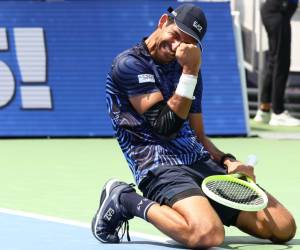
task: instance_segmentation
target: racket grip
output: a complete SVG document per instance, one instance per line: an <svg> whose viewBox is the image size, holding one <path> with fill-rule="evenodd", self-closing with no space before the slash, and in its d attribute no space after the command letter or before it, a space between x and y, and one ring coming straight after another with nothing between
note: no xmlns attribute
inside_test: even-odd
<svg viewBox="0 0 300 250"><path fill-rule="evenodd" d="M257 157L254 155L248 155L247 159L246 164L249 165L253 166L257 164Z"/></svg>

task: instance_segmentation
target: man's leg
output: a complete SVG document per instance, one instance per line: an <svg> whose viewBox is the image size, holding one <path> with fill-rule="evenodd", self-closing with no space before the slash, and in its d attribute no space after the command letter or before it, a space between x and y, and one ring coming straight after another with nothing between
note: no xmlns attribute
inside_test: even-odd
<svg viewBox="0 0 300 250"><path fill-rule="evenodd" d="M277 22L277 36L276 34L277 42L277 48L274 55L276 59L274 65L273 79L272 92L272 109L275 114L281 114L285 110L284 105L284 98L287 81L289 73L290 64L291 44L291 30L290 21L287 15L282 15L279 24Z"/></svg>
<svg viewBox="0 0 300 250"><path fill-rule="evenodd" d="M161 231L170 237L190 248L218 246L224 241L224 227L219 217L206 198L202 196L192 196L175 202L171 208L165 205L161 206L158 204L152 205L148 211L147 216L147 220L150 222Z"/></svg>
<svg viewBox="0 0 300 250"><path fill-rule="evenodd" d="M150 222L168 236L190 248L216 246L222 243L224 239L224 230L223 225L215 211L206 198L200 195L194 195L178 200L170 207L165 205L161 205L139 195L135 191L131 186L123 182L115 180L110 180L104 186L100 200L100 204L92 222L92 231L95 237L100 241L104 243L119 243L118 232L121 226L134 216L137 216Z"/></svg>
<svg viewBox="0 0 300 250"><path fill-rule="evenodd" d="M280 13L274 13L270 15L268 10L267 12L263 6L261 11L261 15L263 22L263 24L267 32L268 38L268 43L269 47L267 55L264 66L262 84L260 91L260 102L261 104L260 109L264 111L269 112L271 107L272 95L271 97L274 71L274 67L276 63L276 58L278 47L278 39L279 41L278 32L278 25L280 24L280 20L281 16Z"/></svg>
<svg viewBox="0 0 300 250"><path fill-rule="evenodd" d="M236 223L236 227L245 232L249 234L259 238L268 239L275 243L282 243L286 242L290 240L295 236L296 230L296 224L294 219L290 212L272 196L273 195L268 194L269 202L267 207L263 210L256 212L248 212L242 211L239 215Z"/></svg>

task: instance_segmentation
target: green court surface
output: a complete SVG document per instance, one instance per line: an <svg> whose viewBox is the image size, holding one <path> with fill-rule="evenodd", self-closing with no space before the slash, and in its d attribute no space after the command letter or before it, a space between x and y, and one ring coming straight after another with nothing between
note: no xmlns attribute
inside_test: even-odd
<svg viewBox="0 0 300 250"><path fill-rule="evenodd" d="M115 139L0 139L0 146L1 155L0 160L0 208L6 208L74 220L81 222L89 223L98 205L99 191L107 179L114 177L129 182L133 181L129 168ZM215 138L211 140L223 151L233 153L240 159L246 159L248 154L255 154L258 158L258 163L256 169L257 181L286 205L296 218L296 222L300 221L299 199L300 195L300 168L299 164L300 140L279 139L275 140L256 137L249 138ZM233 228L228 228L226 232L227 237L224 245L230 249L300 249L300 234L298 231L295 240L286 245L272 245L265 241L257 240L246 235ZM155 235L163 235L151 225L139 219L130 220L131 230ZM280 131L277 127L277 133L300 133L300 129ZM272 127L265 125L266 132L274 132ZM260 130L252 124L254 135Z"/></svg>
<svg viewBox="0 0 300 250"><path fill-rule="evenodd" d="M252 120L250 122L252 131L252 135L258 135L262 138L271 139L283 139L296 140L300 140L300 128L299 126L295 127L286 127L280 126L274 127L270 126L267 124L261 124L257 123Z"/></svg>

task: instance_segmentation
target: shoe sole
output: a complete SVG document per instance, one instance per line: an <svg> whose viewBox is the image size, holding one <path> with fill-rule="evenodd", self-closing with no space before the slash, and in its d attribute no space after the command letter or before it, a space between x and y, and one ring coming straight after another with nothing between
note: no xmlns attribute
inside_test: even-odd
<svg viewBox="0 0 300 250"><path fill-rule="evenodd" d="M92 230L93 234L97 239L103 243L107 243L110 241L106 241L100 238L96 233L96 229L98 222L100 218L100 215L102 211L104 206L101 206L107 201L109 194L111 190L111 186L116 182L118 182L118 180L116 179L109 179L105 184L102 190L101 191L100 204L98 209L94 217L93 216L92 226Z"/></svg>
<svg viewBox="0 0 300 250"><path fill-rule="evenodd" d="M270 120L265 120L253 119L254 122L262 124L268 124Z"/></svg>
<svg viewBox="0 0 300 250"><path fill-rule="evenodd" d="M300 124L281 124L273 123L269 123L270 126L274 126L279 127L277 126L286 127L295 127L300 126Z"/></svg>

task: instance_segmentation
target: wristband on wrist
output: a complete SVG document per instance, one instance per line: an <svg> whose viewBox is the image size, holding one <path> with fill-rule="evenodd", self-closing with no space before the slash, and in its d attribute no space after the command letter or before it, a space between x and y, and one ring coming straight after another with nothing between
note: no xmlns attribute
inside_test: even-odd
<svg viewBox="0 0 300 250"><path fill-rule="evenodd" d="M179 82L175 91L176 94L180 96L185 97L192 100L193 98L194 91L197 83L197 76L193 75L186 74L182 73L181 78L180 76Z"/></svg>
<svg viewBox="0 0 300 250"><path fill-rule="evenodd" d="M236 157L233 155L229 153L225 153L221 158L219 164L220 162L220 165L224 166L225 164L224 163L227 158L231 159L236 160Z"/></svg>

